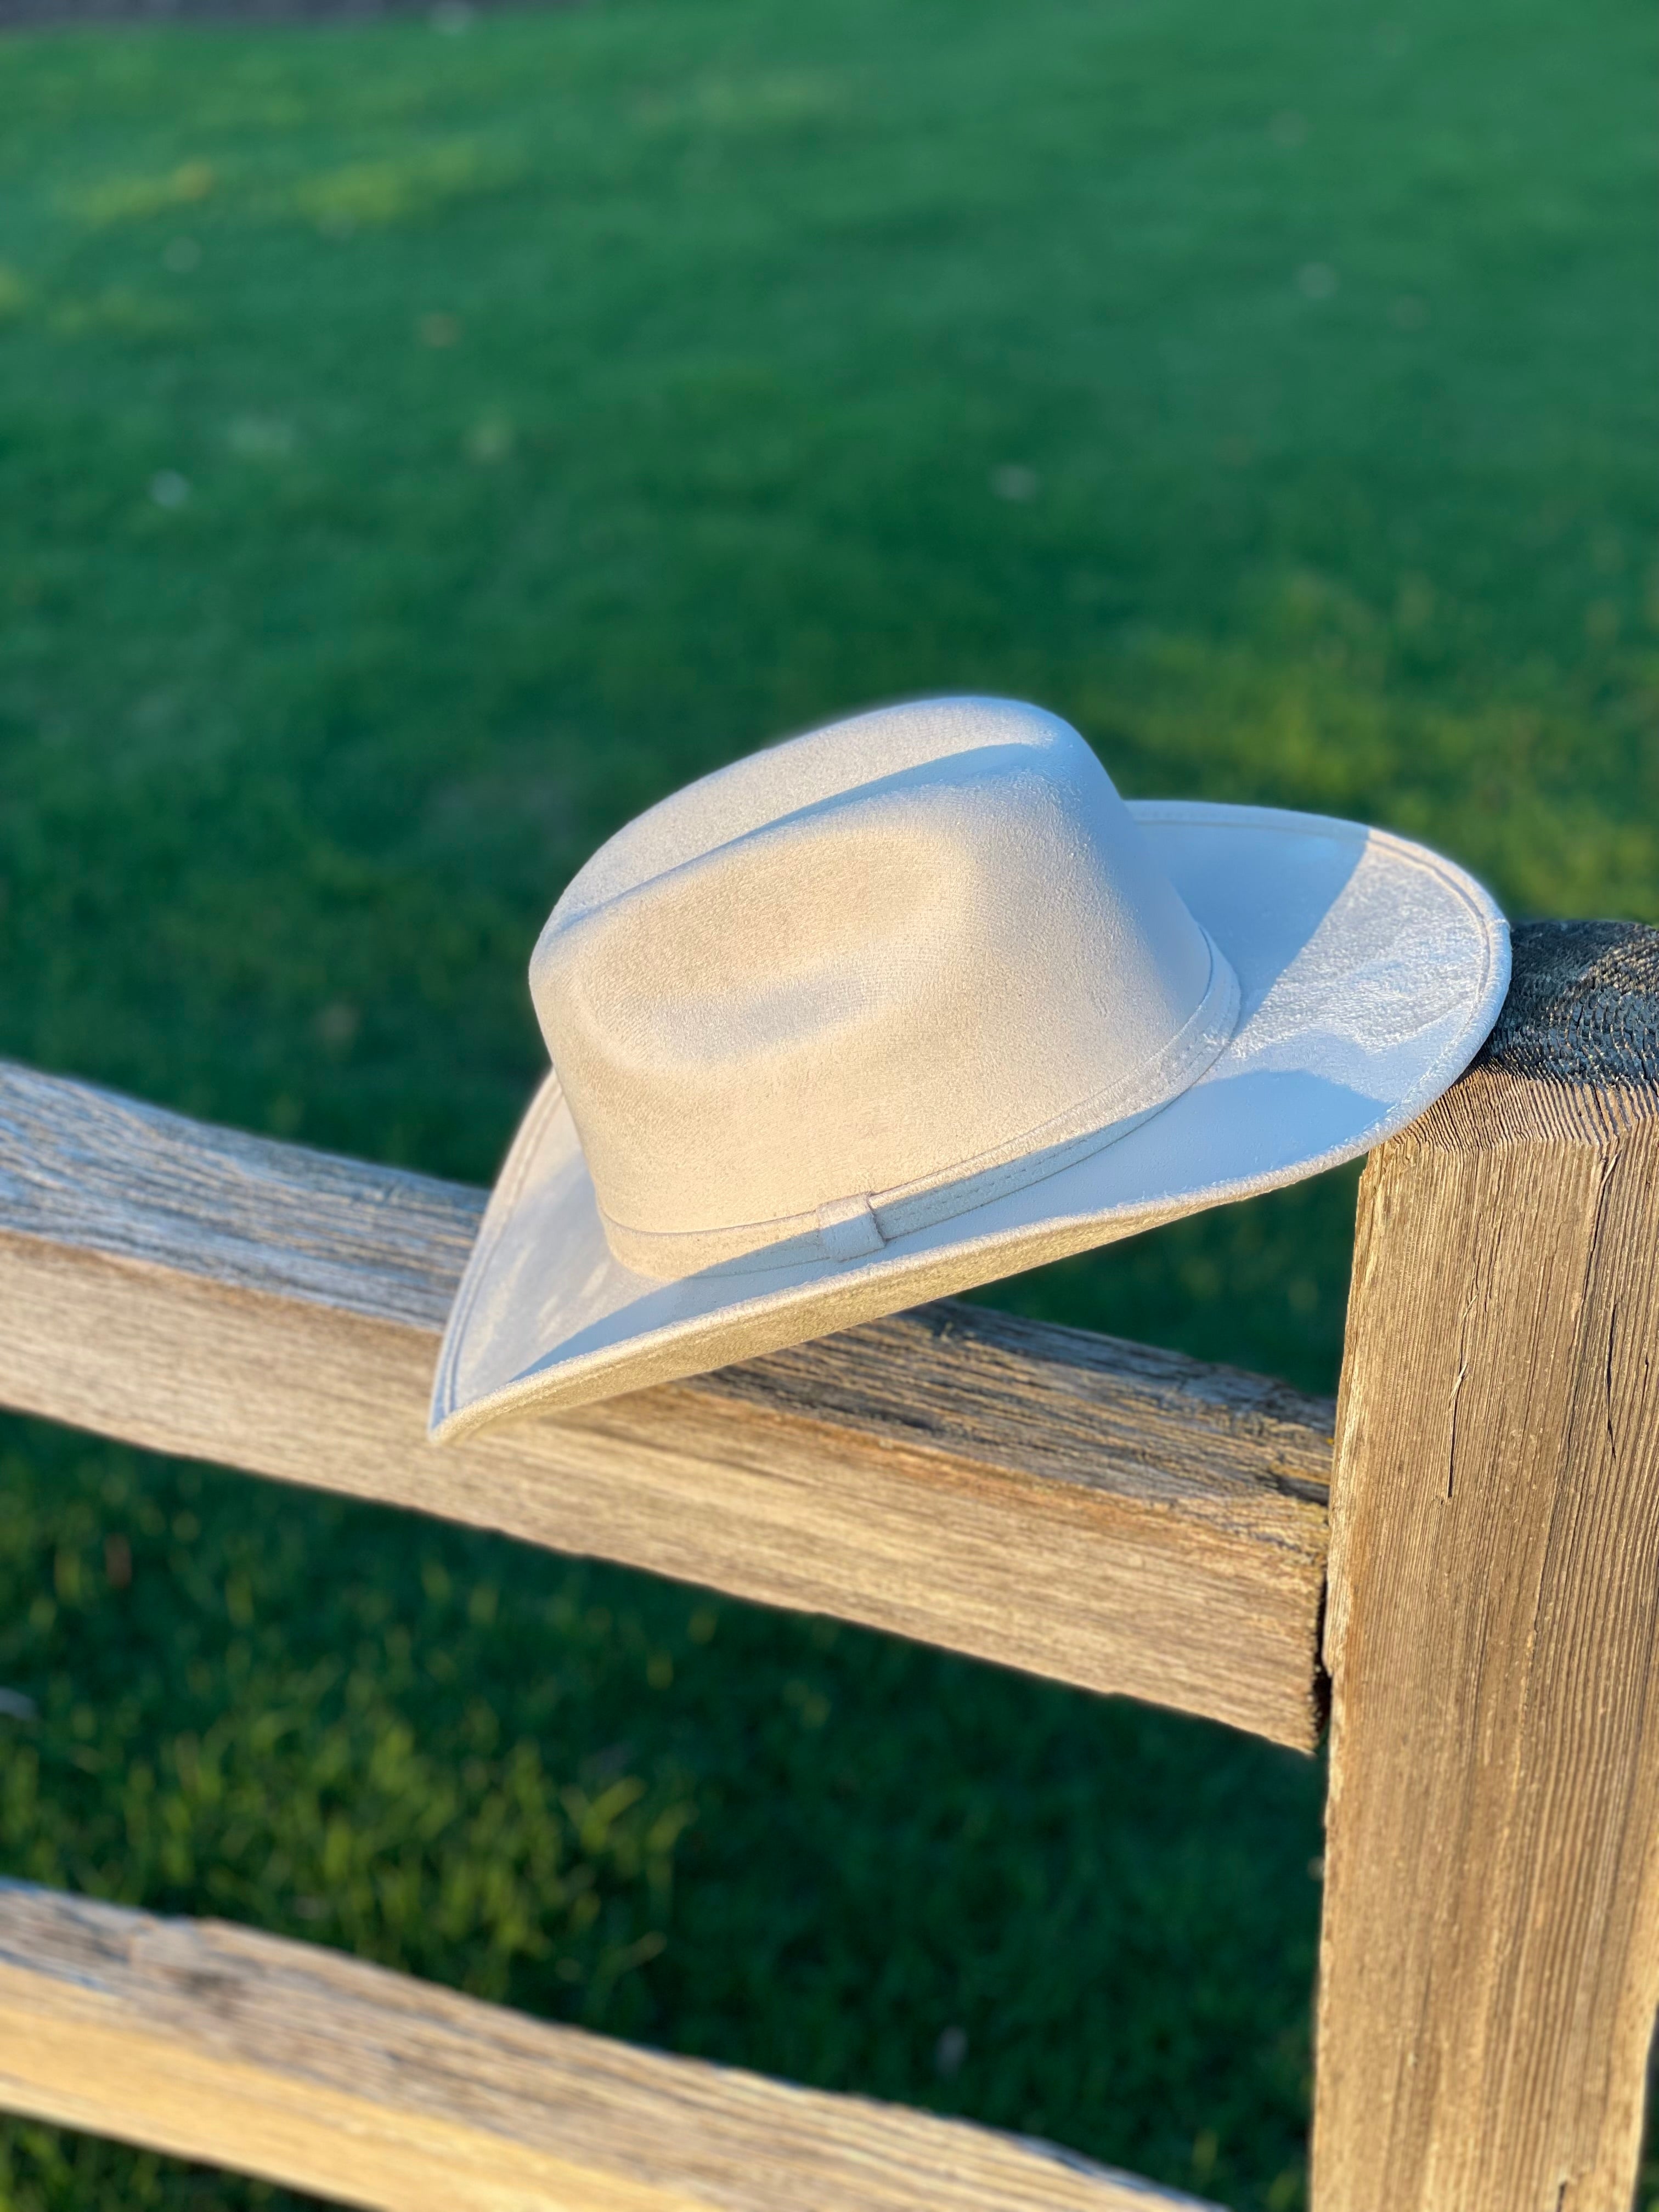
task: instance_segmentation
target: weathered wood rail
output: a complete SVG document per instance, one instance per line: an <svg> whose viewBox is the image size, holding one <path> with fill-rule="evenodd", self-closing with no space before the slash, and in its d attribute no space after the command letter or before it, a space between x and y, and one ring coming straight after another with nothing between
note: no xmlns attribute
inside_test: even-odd
<svg viewBox="0 0 1659 2212"><path fill-rule="evenodd" d="M530 2019L327 1951L218 1923L163 1919L15 1885L0 1887L0 2104L255 2172L334 2199L394 2212L694 2212L694 2207L727 2212L1175 2212L1195 2203L1046 2145L859 2098L825 2094Z"/></svg>
<svg viewBox="0 0 1659 2212"><path fill-rule="evenodd" d="M157 1448L401 1504L778 1603L822 1610L1099 1690L1128 1692L1309 1747L1322 1713L1322 1607L1334 1732L1313 2163L1313 2212L1629 2212L1659 1973L1659 932L1608 923L1520 931L1510 1003L1474 1068L1366 1168L1334 1463L1332 1408L1255 1376L960 1305L939 1306L709 1376L532 1422L440 1455L424 1443L426 1389L441 1324L482 1203L473 1192L198 1125L64 1079L0 1069L0 1401ZM15 1886L0 1889L0 2105L227 2163L386 2212L540 2205L571 2212L884 2212L904 2205L953 2212L1168 2212L1194 2201L984 2130L773 2083L533 2022L310 1948L205 1923L167 1922Z"/></svg>
<svg viewBox="0 0 1659 2212"><path fill-rule="evenodd" d="M1317 1651L1333 1408L1276 1383L1152 1350L957 1304L936 1306L711 1376L526 1423L440 1452L425 1441L426 1407L441 1327L483 1206L477 1191L206 1126L74 1082L0 1067L0 1401L162 1450L422 1509L568 1551L600 1555L763 1601L836 1614L1099 1690L1127 1692L1309 1747L1316 1741Z"/></svg>

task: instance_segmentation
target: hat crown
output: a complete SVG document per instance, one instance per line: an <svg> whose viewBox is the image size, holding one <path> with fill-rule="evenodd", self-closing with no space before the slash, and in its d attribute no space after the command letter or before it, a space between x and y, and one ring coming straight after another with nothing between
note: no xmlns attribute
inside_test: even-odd
<svg viewBox="0 0 1659 2212"><path fill-rule="evenodd" d="M545 926L531 964L532 994L617 1259L656 1277L818 1252L847 1260L1055 1170L1137 1123L1190 1085L1232 1032L1237 992L1226 963L1181 900L1091 750L1058 717L1005 701L956 698L882 710L830 726L734 763L663 801L611 839L574 879Z"/></svg>

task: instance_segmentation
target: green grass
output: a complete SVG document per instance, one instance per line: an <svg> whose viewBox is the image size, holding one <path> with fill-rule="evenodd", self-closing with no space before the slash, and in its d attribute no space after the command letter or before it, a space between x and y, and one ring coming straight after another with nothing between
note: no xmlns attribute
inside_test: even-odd
<svg viewBox="0 0 1659 2212"><path fill-rule="evenodd" d="M1032 696L1076 720L1127 790L1315 805L1420 833L1482 871L1513 911L1659 915L1650 15L1632 0L1357 7L1205 0L618 1L574 11L369 27L12 38L0 57L0 1050L246 1126L484 1181L538 1066L522 975L534 932L568 873L617 823L684 778L816 717L935 687ZM624 1574L15 1424L0 1483L0 1680L38 1701L36 1722L0 1721L0 1865L95 1893L252 1920L623 2034L1036 2131L1254 2212L1302 2204L1319 1769L1218 1730ZM1339 1349L1353 1180L1344 1175L998 1288L998 1301L1331 1385ZM233 2207L280 2195L71 2136L15 2125L1 2136L0 2208Z"/></svg>

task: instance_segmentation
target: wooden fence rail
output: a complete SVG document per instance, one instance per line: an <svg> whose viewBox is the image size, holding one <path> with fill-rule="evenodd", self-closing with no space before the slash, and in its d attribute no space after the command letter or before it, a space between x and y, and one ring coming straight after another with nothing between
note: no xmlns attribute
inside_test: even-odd
<svg viewBox="0 0 1659 2212"><path fill-rule="evenodd" d="M1332 1759L1313 2160L1313 2212L1630 2212L1659 1978L1659 932L1608 923L1519 931L1510 1002L1475 1067L1366 1167L1334 1455L1330 1409L1256 1377L959 1305L939 1306L712 1376L527 1424L441 1454L423 1441L435 1339L481 1205L470 1191L201 1126L69 1081L0 1069L0 1401L144 1444L408 1505L769 1601L822 1610L1101 1690L1122 1691L1310 1747L1322 1709L1318 1638L1328 1553ZM805 2091L535 2023L313 1949L209 1923L173 1923L16 1887L0 1892L0 2104L244 2167L386 2212L541 2206L565 2212L1160 2212L1194 2201L981 2129Z"/></svg>
<svg viewBox="0 0 1659 2212"><path fill-rule="evenodd" d="M426 1409L439 1334L483 1203L474 1190L225 1131L70 1081L0 1066L0 1402L155 1449L421 1509L572 1552L600 1555L762 1601L831 1613L1102 1691L1126 1692L1310 1748L1318 1726L1317 1626L1324 1567L1333 1408L1273 1382L1152 1350L957 1304L936 1306L722 1372L527 1423L439 1452L425 1442Z"/></svg>
<svg viewBox="0 0 1659 2212"><path fill-rule="evenodd" d="M541 2022L322 1949L220 1923L165 1919L16 1885L0 1885L0 2105L230 2166L381 2212L1178 2212L1198 2203L1051 2147L860 2098L831 2095Z"/></svg>

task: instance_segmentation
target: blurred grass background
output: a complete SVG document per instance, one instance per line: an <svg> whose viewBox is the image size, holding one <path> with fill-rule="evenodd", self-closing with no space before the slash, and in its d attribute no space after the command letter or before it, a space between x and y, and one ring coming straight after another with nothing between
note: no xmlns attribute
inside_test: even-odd
<svg viewBox="0 0 1659 2212"><path fill-rule="evenodd" d="M1030 696L1075 720L1127 791L1310 805L1421 834L1478 869L1514 912L1659 916L1650 12L1630 0L1220 4L1217 1L624 0L550 13L471 15L453 3L431 16L360 27L29 34L0 46L0 1051L234 1123L483 1182L539 1066L522 975L534 933L569 872L623 819L690 775L817 718L932 688ZM451 1529L11 1422L0 1449L0 1867L160 1909L230 1914L624 2035L1042 2134L1249 2212L1301 2207L1322 1778L1317 1765L1212 1728ZM994 1301L1333 1386L1340 1341L1352 1173L997 1287ZM287 2203L282 2192L15 2123L0 2130L4 2212Z"/></svg>

